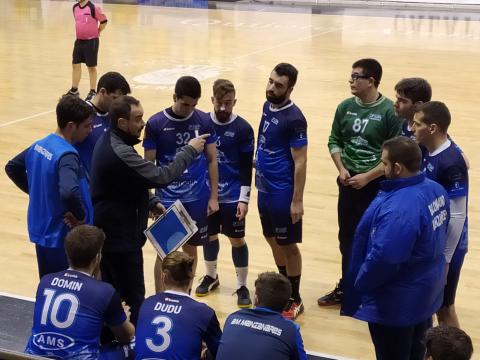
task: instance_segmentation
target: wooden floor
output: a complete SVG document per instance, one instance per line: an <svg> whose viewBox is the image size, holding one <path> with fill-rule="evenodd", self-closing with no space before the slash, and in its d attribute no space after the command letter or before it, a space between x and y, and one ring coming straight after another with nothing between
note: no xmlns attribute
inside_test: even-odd
<svg viewBox="0 0 480 360"><path fill-rule="evenodd" d="M463 328L472 336L480 355L480 267L478 187L480 154L479 90L480 22L419 17L415 15L383 17L269 12L264 9L249 11L170 8L104 4L109 23L101 38L98 74L113 70L123 73L133 86L133 95L142 100L147 117L171 104L173 83L179 75L190 74L202 79L203 95L198 108L209 111L212 82L220 76L232 80L236 86L238 102L236 111L258 127L267 79L272 67L279 62L290 62L299 68L299 79L292 96L309 120L309 154L307 183L305 195L304 242L301 246L304 266L301 289L305 304L305 313L299 320L306 347L310 350L359 359L374 359L373 349L364 323L339 316L337 308L319 308L316 304L317 297L332 289L339 275L340 265L337 238L335 170L326 145L336 105L349 95L348 78L352 62L361 57L378 58L385 69L380 91L389 97L394 97L393 85L402 77L421 76L431 81L435 99L445 101L454 115L450 133L470 158L470 249L465 262L457 298L457 307ZM40 0L1 0L0 5L0 132L0 161L2 165L20 151L55 128L54 107L59 96L69 88L71 53L74 36L71 2ZM33 297L37 282L37 273L34 247L29 242L26 229L27 196L17 189L1 170L0 175L0 291ZM250 285L259 272L276 269L268 247L262 236L254 195L247 224L247 239L250 250ZM219 265L221 287L217 293L205 300L215 308L221 320L235 309L235 277L228 243L223 240ZM147 293L152 295L154 251L148 243L145 248ZM85 69L80 89L83 96L89 90Z"/></svg>

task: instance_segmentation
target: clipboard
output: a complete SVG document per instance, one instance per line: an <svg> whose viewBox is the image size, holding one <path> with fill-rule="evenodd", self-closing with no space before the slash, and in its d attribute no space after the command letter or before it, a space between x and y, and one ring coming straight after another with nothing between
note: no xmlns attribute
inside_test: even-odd
<svg viewBox="0 0 480 360"><path fill-rule="evenodd" d="M152 244L161 259L162 259L170 253L176 250L188 241L198 230L198 228L184 207L180 200L176 200L155 222L143 232Z"/></svg>

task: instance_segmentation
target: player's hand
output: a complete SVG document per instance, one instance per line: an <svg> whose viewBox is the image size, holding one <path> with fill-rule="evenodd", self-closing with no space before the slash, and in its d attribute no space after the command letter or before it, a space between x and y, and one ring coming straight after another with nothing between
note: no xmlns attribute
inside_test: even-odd
<svg viewBox="0 0 480 360"><path fill-rule="evenodd" d="M155 220L156 219L166 211L166 208L159 202L157 202L154 207L150 212L151 218Z"/></svg>
<svg viewBox="0 0 480 360"><path fill-rule="evenodd" d="M370 181L369 177L364 173L362 174L358 174L346 180L346 184L351 186L357 190L362 188L367 185Z"/></svg>
<svg viewBox="0 0 480 360"><path fill-rule="evenodd" d="M246 216L248 212L248 204L243 202L238 202L236 214L237 219L240 221L244 219L245 219Z"/></svg>
<svg viewBox="0 0 480 360"><path fill-rule="evenodd" d="M209 134L202 134L190 140L187 145L189 145L195 148L195 149L198 154L203 152L206 141L206 139L211 135Z"/></svg>
<svg viewBox="0 0 480 360"><path fill-rule="evenodd" d="M346 186L350 185L347 182L348 179L352 177L351 176L347 169L343 168L342 168L339 173L338 179L342 185Z"/></svg>
<svg viewBox="0 0 480 360"><path fill-rule="evenodd" d="M220 210L219 209L218 199L216 199L210 198L208 202L207 214L208 216Z"/></svg>
<svg viewBox="0 0 480 360"><path fill-rule="evenodd" d="M301 220L304 214L303 201L292 201L290 209L291 217L293 225L294 224Z"/></svg>
<svg viewBox="0 0 480 360"><path fill-rule="evenodd" d="M77 226L85 223L85 219L81 220L78 220L71 212L67 212L64 214L64 218L63 220L66 225L70 228L72 229Z"/></svg>

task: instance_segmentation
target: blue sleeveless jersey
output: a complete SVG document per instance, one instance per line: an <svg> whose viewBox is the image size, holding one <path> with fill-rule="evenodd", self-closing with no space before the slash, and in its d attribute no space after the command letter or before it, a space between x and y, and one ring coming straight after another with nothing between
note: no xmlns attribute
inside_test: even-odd
<svg viewBox="0 0 480 360"><path fill-rule="evenodd" d="M84 273L69 269L65 271L46 275L41 280L37 289L32 331L25 352L31 354L61 359L82 360L98 359L99 353L100 334L104 323L111 326L119 326L127 319L122 307L120 298L111 285L97 280Z"/></svg>
<svg viewBox="0 0 480 360"><path fill-rule="evenodd" d="M63 221L63 217L67 210L66 204L61 201L59 189L58 164L62 156L68 153L78 154L74 147L64 139L55 134L51 134L46 137L34 143L29 149L26 156L26 163L29 191L29 202L27 220L30 240L40 246L55 248L63 247L63 240L69 229ZM86 214L86 224L93 224L93 208L90 195L89 187L84 168L80 163L78 178L82 200Z"/></svg>
<svg viewBox="0 0 480 360"><path fill-rule="evenodd" d="M152 296L145 300L141 307L136 328L135 341L135 359L199 360L203 341L215 356L221 336L221 330L214 310L205 304L196 301L186 294L173 291L166 291L159 294Z"/></svg>
<svg viewBox="0 0 480 360"><path fill-rule="evenodd" d="M227 203L238 202L240 194L241 185L240 172L240 159L241 153L254 152L254 135L253 130L249 123L241 117L234 114L228 122L222 123L215 119L215 113L211 112L210 117L214 127L217 138L216 142L217 148L217 158L219 173L218 195L219 203Z"/></svg>
<svg viewBox="0 0 480 360"><path fill-rule="evenodd" d="M110 118L108 113L101 114L97 111L95 115L92 120L92 131L85 140L79 143L75 143L74 146L77 150L81 161L88 174L90 174L91 165L93 152L95 145L99 138L109 129L110 125ZM91 103L87 102L88 103L93 106Z"/></svg>
<svg viewBox="0 0 480 360"><path fill-rule="evenodd" d="M291 153L291 148L300 148L307 145L307 122L300 109L292 102L279 109L273 108L269 102L265 102L263 109L263 113L259 127L256 156L256 165L255 184L259 192L278 193L292 190L294 183L294 164Z"/></svg>
<svg viewBox="0 0 480 360"><path fill-rule="evenodd" d="M198 110L194 110L187 118L181 119L176 119L170 115L165 111L160 112L152 116L148 121L146 125L143 146L146 150L156 150L156 162L158 166L166 165L173 161L176 153L181 148L188 143L189 140L199 135L208 133L212 135L207 138L206 144L214 143L216 139L215 131L208 115ZM209 196L210 192L208 185L208 173L207 162L204 152L197 157L197 158L180 177L173 181L168 186L157 189L157 195L160 197L161 201L172 202L179 199L183 202L189 202L199 200Z"/></svg>
<svg viewBox="0 0 480 360"><path fill-rule="evenodd" d="M423 158L422 165L423 170L428 178L440 184L447 192L450 199L466 196L468 200L469 185L468 170L466 163L461 150L452 140L448 140L443 149L441 148L432 154L430 154L427 149L421 146ZM465 221L464 228L458 246L459 249L467 249L468 245L468 217Z"/></svg>

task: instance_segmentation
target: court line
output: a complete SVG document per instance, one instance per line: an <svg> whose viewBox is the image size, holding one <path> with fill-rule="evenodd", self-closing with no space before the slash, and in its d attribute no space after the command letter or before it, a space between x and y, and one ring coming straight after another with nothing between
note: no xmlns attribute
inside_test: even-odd
<svg viewBox="0 0 480 360"><path fill-rule="evenodd" d="M342 356L333 355L325 353L313 351L307 351L306 350L307 354L320 357L328 358L338 360L356 360L352 358L340 357Z"/></svg>
<svg viewBox="0 0 480 360"><path fill-rule="evenodd" d="M37 117L51 113L55 111L55 109L51 109L53 110L50 110L39 113L26 117L11 121L6 123L0 124L0 128L3 128L8 126L14 124Z"/></svg>
<svg viewBox="0 0 480 360"><path fill-rule="evenodd" d="M9 293L5 292L0 292L0 296L3 296L18 299L33 302L35 302L35 298L28 297L14 294Z"/></svg>
<svg viewBox="0 0 480 360"><path fill-rule="evenodd" d="M305 351L308 353L306 354L322 357L338 360L353 360L355 359L347 358L343 357L320 352L310 351ZM28 297L14 294L5 292L0 292L0 296L10 297L11 298L28 301L31 302L35 302L35 298Z"/></svg>
<svg viewBox="0 0 480 360"><path fill-rule="evenodd" d="M272 50L281 47L295 43L315 38L316 37L331 33L358 26L365 23L372 21L372 19L367 19L351 25L331 29L319 32L319 33L300 38L295 39L290 41L280 43L276 45L266 48L261 49L242 55L233 58L234 63L239 60L254 55ZM51 110L39 113L26 117L14 120L6 123L0 124L0 129L8 126L28 120L44 115L54 112L56 110Z"/></svg>
<svg viewBox="0 0 480 360"><path fill-rule="evenodd" d="M318 33L311 35L299 38L285 42L282 42L276 45L270 47L257 50L247 54L232 58L234 62L241 59L254 55L272 50L281 47L295 43L303 41L312 39L316 37L331 33L336 32L347 29L352 27L356 27L369 22L373 21L373 19L367 19L354 24L331 29L322 31Z"/></svg>

